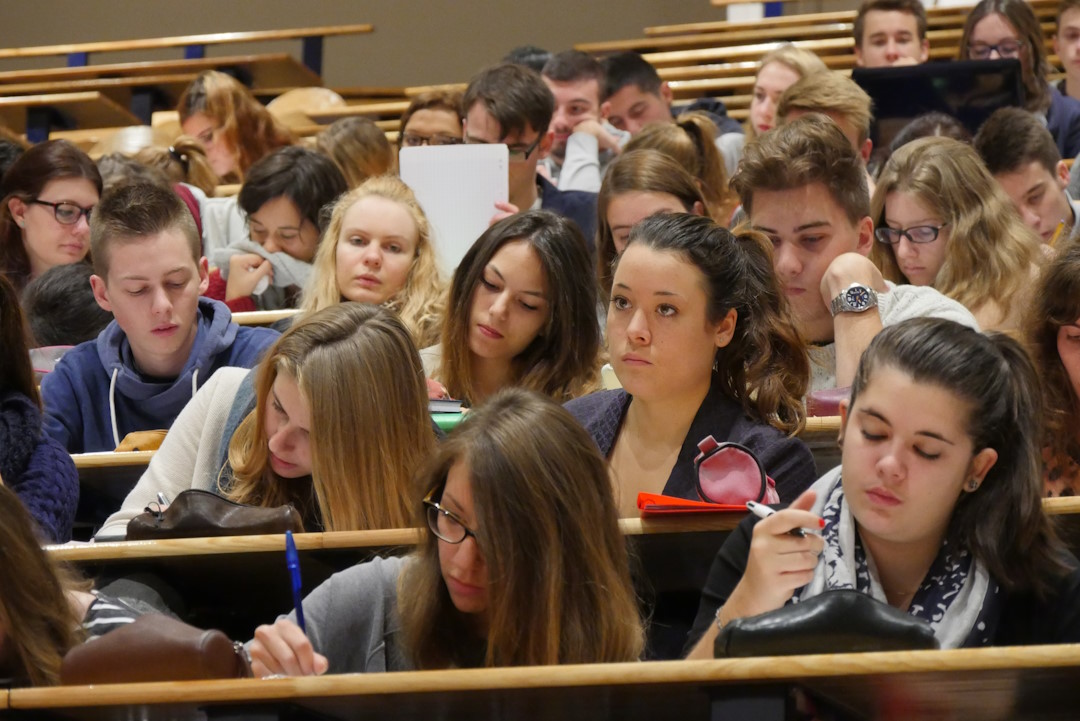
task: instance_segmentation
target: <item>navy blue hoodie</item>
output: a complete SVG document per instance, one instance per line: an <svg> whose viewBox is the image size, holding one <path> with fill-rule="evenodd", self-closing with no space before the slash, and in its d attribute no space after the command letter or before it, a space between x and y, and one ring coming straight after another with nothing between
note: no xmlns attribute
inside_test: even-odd
<svg viewBox="0 0 1080 721"><path fill-rule="evenodd" d="M93 340L82 343L66 353L52 372L44 378L41 389L45 415L43 430L72 453L110 451L131 431L167 429L198 388L219 368L229 366L251 368L260 360L264 352L279 336L278 332L265 328L239 326L232 322L231 314L225 303L200 296L197 335L189 358L178 377L170 382L146 378L135 369L131 348L124 332L114 320Z"/></svg>

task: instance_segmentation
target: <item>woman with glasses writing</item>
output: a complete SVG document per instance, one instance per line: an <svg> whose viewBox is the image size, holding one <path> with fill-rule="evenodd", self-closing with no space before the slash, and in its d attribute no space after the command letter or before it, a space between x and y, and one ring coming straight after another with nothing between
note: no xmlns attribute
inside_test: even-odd
<svg viewBox="0 0 1080 721"><path fill-rule="evenodd" d="M83 152L67 141L55 140L39 144L26 151L11 167L0 182L3 201L0 205L0 269L20 292L30 280L53 267L85 261L89 252L89 217L102 191L102 178L94 162Z"/></svg>
<svg viewBox="0 0 1080 721"><path fill-rule="evenodd" d="M970 145L946 137L930 137L913 141L894 152L882 171L870 206L877 242L870 254L887 281L932 287L968 307L984 330L1017 329L1030 296L1025 290L1034 276L1040 256L1038 236L1025 225L1011 203Z"/></svg>
<svg viewBox="0 0 1080 721"><path fill-rule="evenodd" d="M425 528L418 551L404 558L375 559L333 576L303 600L306 635L289 616L257 629L249 650L256 676L552 664L631 661L639 658L643 643L642 626L605 464L588 435L556 403L530 392L514 390L502 392L472 414L439 450L419 478L424 500L415 504Z"/></svg>
<svg viewBox="0 0 1080 721"><path fill-rule="evenodd" d="M1043 118L1055 140L1062 157L1074 157L1080 154L1080 101L1063 95L1046 80L1051 69L1045 51L1043 32L1038 19L1029 5L1023 0L981 0L967 17L960 42L960 60L993 60L1005 58L1018 59L1021 64L1026 101L1025 108Z"/></svg>

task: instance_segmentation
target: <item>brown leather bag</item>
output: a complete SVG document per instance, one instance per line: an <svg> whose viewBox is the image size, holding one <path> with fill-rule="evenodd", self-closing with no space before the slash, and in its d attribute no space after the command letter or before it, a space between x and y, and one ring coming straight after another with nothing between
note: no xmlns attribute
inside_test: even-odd
<svg viewBox="0 0 1080 721"><path fill-rule="evenodd" d="M251 670L242 646L233 642L221 631L200 629L165 615L148 614L139 617L132 623L72 649L63 658L60 673L61 685L75 685L240 678L250 676Z"/></svg>
<svg viewBox="0 0 1080 721"><path fill-rule="evenodd" d="M298 511L291 505L269 508L240 504L208 491L189 489L180 493L164 511L149 508L143 513L130 520L127 529L126 540L140 540L268 534L300 533L304 531L302 519Z"/></svg>

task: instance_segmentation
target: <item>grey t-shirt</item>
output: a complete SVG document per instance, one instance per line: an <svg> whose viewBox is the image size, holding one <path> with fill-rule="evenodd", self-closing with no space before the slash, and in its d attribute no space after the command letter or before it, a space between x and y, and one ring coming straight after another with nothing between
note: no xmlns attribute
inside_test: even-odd
<svg viewBox="0 0 1080 721"><path fill-rule="evenodd" d="M330 674L414 670L402 649L400 620L397 611L397 583L401 572L409 562L409 557L375 558L332 576L303 599L307 634L316 652L328 657ZM295 623L295 610L286 617Z"/></svg>

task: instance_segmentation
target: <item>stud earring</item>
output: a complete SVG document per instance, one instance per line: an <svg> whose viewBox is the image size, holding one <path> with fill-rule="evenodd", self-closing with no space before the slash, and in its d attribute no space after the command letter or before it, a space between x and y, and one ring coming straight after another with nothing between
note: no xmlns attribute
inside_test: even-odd
<svg viewBox="0 0 1080 721"><path fill-rule="evenodd" d="M975 491L979 485L978 481L973 477L968 483L968 487L970 491Z"/></svg>

